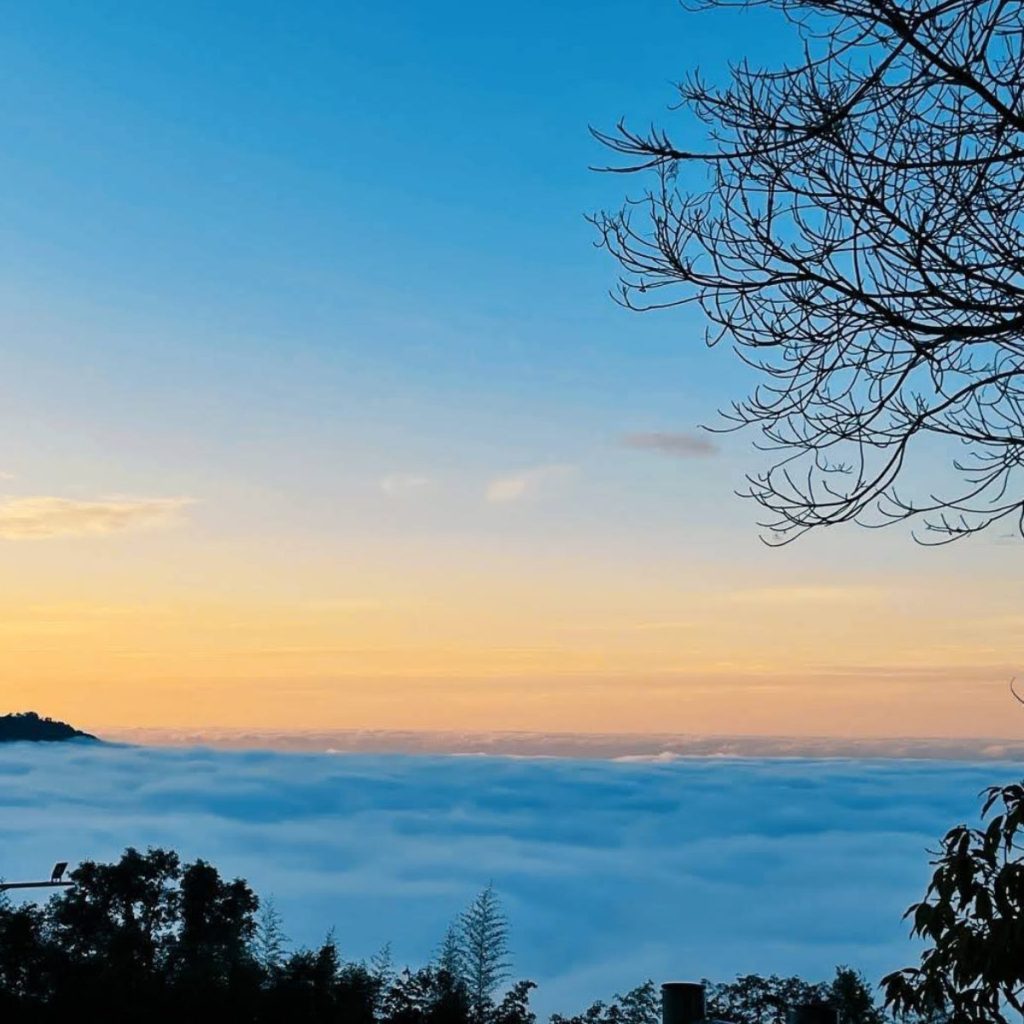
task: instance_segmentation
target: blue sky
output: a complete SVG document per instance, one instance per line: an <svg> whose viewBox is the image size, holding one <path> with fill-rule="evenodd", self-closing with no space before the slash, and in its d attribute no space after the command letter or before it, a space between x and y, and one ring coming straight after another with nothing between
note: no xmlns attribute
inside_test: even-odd
<svg viewBox="0 0 1024 1024"><path fill-rule="evenodd" d="M525 428L520 418L499 432L495 411L528 412L585 437L645 418L696 419L697 408L680 412L680 398L706 395L710 381L727 395L724 359L712 375L701 352L677 342L697 322L628 318L603 300L614 276L611 265L594 251L583 213L620 200L623 180L592 175L586 165L604 158L586 132L589 123L607 126L621 115L660 116L671 97L669 79L701 60L718 65L727 57L720 18L687 18L670 2L519 6L513 19L459 4L218 5L217 10L189 5L24 5L12 11L2 56L8 69L3 221L8 272L31 297L108 335L114 314L123 333L89 348L92 373L115 373L160 398L187 359L197 399L239 373L238 358L257 375L313 362L386 391L380 414L408 445L410 407L429 389L434 422L454 399L480 418L483 437L497 444ZM726 37L735 53L750 44L748 13ZM174 352L140 344L143 327L166 337Z"/></svg>
<svg viewBox="0 0 1024 1024"><path fill-rule="evenodd" d="M945 714L913 725L918 733L1003 733L1005 683L1019 656L1020 573L1005 549L986 540L965 551L918 552L904 533L817 537L779 554L758 545L754 509L732 495L758 461L747 438L726 437L712 456L624 445L625 435L689 434L746 384L728 351L706 352L696 312L641 317L618 310L607 296L616 274L583 217L641 184L587 170L606 159L587 127L665 119L674 81L698 65L717 78L731 59L778 62L793 40L766 11L689 14L669 0L483 7L474 4L7 4L1 52L6 100L0 113L0 318L5 370L0 386L0 573L10 606L0 657L12 706L37 706L96 727L230 725L408 728L407 708L440 707L428 727L557 729L612 728L736 731L728 713L741 680L799 678L806 689L825 673L919 673L925 686L988 685L986 711L964 717L947 688ZM807 689L758 727L777 732L885 731L872 709L884 683L870 679L858 715L825 696L805 715ZM631 718L637 688L680 671L680 698L729 679L715 715ZM575 715L589 681L601 676L600 712ZM546 697L518 716L512 676ZM972 616L943 603L936 614L928 602L942 592L961 593ZM314 689L312 704L287 696ZM892 608L908 613L897 632Z"/></svg>
<svg viewBox="0 0 1024 1024"><path fill-rule="evenodd" d="M518 7L514 20L459 5L373 4L172 6L23 6L15 11L2 54L9 71L2 217L9 321L27 344L15 347L13 369L30 380L10 414L59 417L101 446L117 444L119 461L157 458L169 474L267 472L267 444L280 446L322 472L330 456L355 463L453 461L460 468L570 461L613 442L625 430L691 428L713 408L707 389L728 395L725 359L712 374L699 347L680 345L681 322L627 317L605 300L613 269L594 249L583 213L620 199L621 180L591 175L586 166L603 156L587 135L587 123L608 124L626 111L660 112L669 98L668 78L718 43L709 20L680 53L683 19L672 3L622 4Z"/></svg>

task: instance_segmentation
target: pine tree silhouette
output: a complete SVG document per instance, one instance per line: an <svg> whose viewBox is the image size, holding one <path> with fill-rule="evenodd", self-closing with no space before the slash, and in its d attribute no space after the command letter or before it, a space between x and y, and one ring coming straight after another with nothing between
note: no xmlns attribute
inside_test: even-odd
<svg viewBox="0 0 1024 1024"><path fill-rule="evenodd" d="M282 920L272 897L268 897L263 902L258 916L253 945L253 956L259 966L268 974L272 974L281 968L285 960L285 951L288 941L283 929Z"/></svg>
<svg viewBox="0 0 1024 1024"><path fill-rule="evenodd" d="M488 884L460 917L461 958L470 1001L471 1017L475 1024L482 1024L487 1020L494 1005L494 994L503 981L508 978L510 965L508 938L508 922L492 884Z"/></svg>
<svg viewBox="0 0 1024 1024"><path fill-rule="evenodd" d="M465 981L465 968L460 930L456 923L451 923L446 931L436 955L435 962L438 968L448 973L451 978Z"/></svg>

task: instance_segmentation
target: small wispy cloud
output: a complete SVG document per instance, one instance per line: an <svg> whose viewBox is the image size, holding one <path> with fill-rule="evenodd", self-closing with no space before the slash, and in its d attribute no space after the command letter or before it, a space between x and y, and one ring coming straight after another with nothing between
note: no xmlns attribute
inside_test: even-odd
<svg viewBox="0 0 1024 1024"><path fill-rule="evenodd" d="M491 503L510 503L532 497L549 485L573 476L577 471L577 467L566 464L549 464L531 468L514 474L491 479L485 491L485 499Z"/></svg>
<svg viewBox="0 0 1024 1024"><path fill-rule="evenodd" d="M429 490L432 486L433 481L428 477L422 475L403 473L396 473L385 476L378 481L378 485L381 491L391 497L399 498L412 496Z"/></svg>
<svg viewBox="0 0 1024 1024"><path fill-rule="evenodd" d="M193 503L192 498L141 498L117 497L92 500L81 500L49 496L33 496L0 501L0 538L14 540L41 539L64 536L102 535L134 529L173 524L187 506Z"/></svg>
<svg viewBox="0 0 1024 1024"><path fill-rule="evenodd" d="M647 432L628 434L622 438L622 443L629 448L651 452L678 459L704 458L717 455L721 449L709 439L697 434L684 432Z"/></svg>

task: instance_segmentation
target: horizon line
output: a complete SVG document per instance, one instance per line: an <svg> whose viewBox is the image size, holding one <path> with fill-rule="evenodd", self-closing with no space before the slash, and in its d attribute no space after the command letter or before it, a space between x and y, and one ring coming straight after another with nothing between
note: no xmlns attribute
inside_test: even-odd
<svg viewBox="0 0 1024 1024"><path fill-rule="evenodd" d="M977 737L792 735L740 733L724 734L611 732L574 732L511 730L411 730L379 728L337 728L267 729L210 725L198 727L168 726L93 728L100 738L148 746L197 746L238 750L268 750L332 754L361 754L481 755L618 760L670 760L683 757L824 758L873 758L943 760L1024 761L1024 738L981 736Z"/></svg>

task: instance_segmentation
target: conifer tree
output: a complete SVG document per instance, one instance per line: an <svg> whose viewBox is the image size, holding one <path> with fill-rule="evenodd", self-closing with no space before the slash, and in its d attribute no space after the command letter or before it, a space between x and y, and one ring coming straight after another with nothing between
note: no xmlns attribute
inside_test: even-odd
<svg viewBox="0 0 1024 1024"><path fill-rule="evenodd" d="M268 897L263 903L258 918L253 944L253 958L264 971L271 974L280 969L285 959L285 950L288 940L283 929L282 920L272 897Z"/></svg>
<svg viewBox="0 0 1024 1024"><path fill-rule="evenodd" d="M451 923L446 931L436 955L436 965L439 969L444 971L453 979L463 980L465 976L462 942L459 928L456 923Z"/></svg>
<svg viewBox="0 0 1024 1024"><path fill-rule="evenodd" d="M391 950L391 943L387 942L370 958L369 973L373 983L375 992L374 1007L378 1014L382 1012L385 1006L389 992L395 982L396 977Z"/></svg>
<svg viewBox="0 0 1024 1024"><path fill-rule="evenodd" d="M489 1017L494 1005L494 994L509 974L508 922L492 883L485 888L460 917L461 958L470 1001L471 1018L475 1024L483 1024Z"/></svg>

